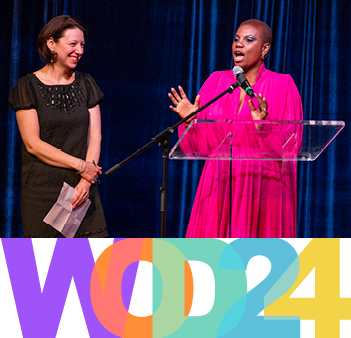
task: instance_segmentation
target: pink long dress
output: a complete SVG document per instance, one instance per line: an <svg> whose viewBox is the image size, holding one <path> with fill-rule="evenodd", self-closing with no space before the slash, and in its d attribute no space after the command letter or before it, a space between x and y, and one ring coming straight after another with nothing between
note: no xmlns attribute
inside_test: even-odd
<svg viewBox="0 0 351 338"><path fill-rule="evenodd" d="M232 195L231 199L232 219L231 237L237 238L252 237L296 237L296 161L232 160ZM187 231L186 237L210 237L221 238L229 236L229 193L221 193L228 192L229 182L218 181L218 160L207 160L199 183ZM267 120L283 120L294 121L303 119L303 114L300 96L296 86L290 75L276 73L266 70L263 63L259 70L256 83L252 86L255 93L260 93L266 98L268 105L268 113ZM252 120L250 108L248 102L250 98L246 95L242 108L238 114L240 99L240 90L238 87L231 95L227 94L197 115L197 119L244 120ZM201 105L206 103L225 90L236 81L232 71L214 72L207 80L199 92ZM239 147L244 147L250 143L258 148L273 147L281 148L283 140L277 139L275 135L264 137L255 136L254 132L251 137L243 139L233 139ZM224 136L209 132L205 135L199 135L195 127L181 145L183 149L194 147L194 142L217 145ZM184 132L186 127L182 124L179 128L180 137Z"/></svg>

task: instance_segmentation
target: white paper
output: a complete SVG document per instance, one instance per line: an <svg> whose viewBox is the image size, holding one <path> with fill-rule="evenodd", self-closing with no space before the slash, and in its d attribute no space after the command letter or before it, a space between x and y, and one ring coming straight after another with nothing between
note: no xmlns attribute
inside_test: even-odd
<svg viewBox="0 0 351 338"><path fill-rule="evenodd" d="M86 213L91 203L89 199L86 202L81 208L75 211L72 210L72 201L76 193L76 190L65 182L64 181L63 187L57 200L57 201L46 216L43 221L53 227L60 232L67 238L73 238L85 216Z"/></svg>

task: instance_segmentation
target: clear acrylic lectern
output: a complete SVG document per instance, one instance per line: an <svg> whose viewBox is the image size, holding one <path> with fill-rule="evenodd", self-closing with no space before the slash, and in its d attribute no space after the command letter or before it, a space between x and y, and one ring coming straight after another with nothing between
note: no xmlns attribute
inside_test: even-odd
<svg viewBox="0 0 351 338"><path fill-rule="evenodd" d="M280 172L278 176L282 194L289 193L290 189L282 189L292 183L291 179L287 177L286 172L290 170L295 161L313 161L320 155L343 128L345 124L343 121L272 121L264 120L260 121L244 120L193 120L189 125L169 154L170 159L197 160L217 160L218 167L216 180L217 184L216 191L222 196L216 200L222 204L217 206L220 214L217 218L218 222L226 222L230 225L232 221L231 209L232 189L232 177L234 161L251 160L260 162L250 162L255 164L264 161L274 161L279 164ZM288 198L282 195L281 200L283 206Z"/></svg>

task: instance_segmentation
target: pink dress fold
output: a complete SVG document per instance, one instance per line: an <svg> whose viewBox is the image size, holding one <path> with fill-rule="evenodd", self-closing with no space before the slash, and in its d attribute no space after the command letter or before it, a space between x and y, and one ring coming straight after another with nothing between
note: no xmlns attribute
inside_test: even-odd
<svg viewBox="0 0 351 338"><path fill-rule="evenodd" d="M230 199L230 183L228 179L229 161L207 160L200 179L187 231L186 237L206 237L223 238L229 236L229 217L231 208L232 218L231 237L237 238L250 237L296 237L297 200L296 187L296 161L267 160L232 160L232 194ZM266 70L263 63L257 75L257 82L252 86L255 93L261 93L266 99L268 103L268 113L267 120L279 120L295 121L303 119L301 99L296 86L290 75L276 73ZM252 124L245 127L249 133L245 134L233 131L233 152L256 148L269 153L273 158L275 153L280 155L282 147L288 140L289 125L280 126L282 134L269 132L269 126L260 134L254 131L256 127ZM246 96L243 106L238 115L240 99L240 91L238 87L231 95L227 94L210 106L198 114L197 119L232 120L252 120L250 108L248 102L250 98ZM209 128L206 133L195 126L181 143L181 147L185 151L193 149L214 149L220 144L228 131L225 126L217 128L215 132ZM236 80L231 70L212 73L199 92L201 105L205 104L235 83ZM184 132L186 126L182 125L178 128L180 137Z"/></svg>

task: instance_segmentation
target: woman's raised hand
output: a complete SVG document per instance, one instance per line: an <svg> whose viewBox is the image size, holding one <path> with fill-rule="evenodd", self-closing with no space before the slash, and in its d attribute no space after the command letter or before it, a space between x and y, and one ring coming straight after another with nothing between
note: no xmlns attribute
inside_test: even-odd
<svg viewBox="0 0 351 338"><path fill-rule="evenodd" d="M267 109L268 111L268 104L266 100L262 95L263 94L256 95L255 93L255 97L257 98L259 105L258 109L255 108L254 105L251 100L248 101L251 111L253 121L254 120L264 120L265 118L268 114Z"/></svg>
<svg viewBox="0 0 351 338"><path fill-rule="evenodd" d="M253 121L254 120L264 120L265 118L268 114L267 110L268 108L268 104L265 98L261 94L257 95L255 93L255 97L257 98L259 105L258 109L255 108L254 105L251 100L248 101L251 111ZM256 129L259 131L263 130L264 125L260 124L255 124Z"/></svg>
<svg viewBox="0 0 351 338"><path fill-rule="evenodd" d="M182 119L198 109L199 109L200 101L200 97L198 94L193 105L188 99L182 87L178 85L179 93L173 88L170 89L172 93L168 93L168 95L174 105L174 106L170 105L170 109L175 112L179 114L179 115ZM189 125L190 121L196 117L194 116L185 122Z"/></svg>

